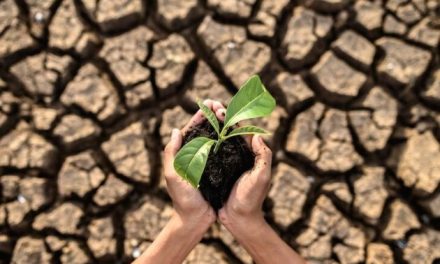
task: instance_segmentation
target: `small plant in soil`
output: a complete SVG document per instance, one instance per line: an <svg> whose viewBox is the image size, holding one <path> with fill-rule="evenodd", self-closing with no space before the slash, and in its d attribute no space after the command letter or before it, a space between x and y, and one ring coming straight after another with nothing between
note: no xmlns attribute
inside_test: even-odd
<svg viewBox="0 0 440 264"><path fill-rule="evenodd" d="M237 127L237 123L244 120L267 116L272 112L276 105L275 100L266 89L258 76L251 76L231 100L226 110L224 122L219 122L215 114L206 106L199 101L198 104L207 120L201 124L191 128L186 134L183 141L184 145L177 154L174 161L174 167L177 173L194 187L199 188L203 196L217 211L227 199L234 184L241 174L253 167L254 155L241 135L269 134L265 129L250 125Z"/></svg>

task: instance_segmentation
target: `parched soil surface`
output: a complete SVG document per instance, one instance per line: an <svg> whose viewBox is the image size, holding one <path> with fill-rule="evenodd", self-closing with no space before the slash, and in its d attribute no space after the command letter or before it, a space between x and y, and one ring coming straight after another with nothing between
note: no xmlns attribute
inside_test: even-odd
<svg viewBox="0 0 440 264"><path fill-rule="evenodd" d="M252 122L272 131L273 137L268 139L274 154L272 186L264 209L268 220L285 241L313 263L440 263L440 65L439 61L440 5L437 0L378 0L374 1L326 0L280 1L252 0L120 0L116 1L80 0L0 0L0 263L128 263L150 245L172 213L172 205L166 191L161 168L161 150L168 141L172 127L182 127L196 110L195 98L212 98L227 102L239 87L251 74L258 73L277 99L278 107L271 117ZM186 263L252 263L251 259L223 227L215 224L189 256Z"/></svg>

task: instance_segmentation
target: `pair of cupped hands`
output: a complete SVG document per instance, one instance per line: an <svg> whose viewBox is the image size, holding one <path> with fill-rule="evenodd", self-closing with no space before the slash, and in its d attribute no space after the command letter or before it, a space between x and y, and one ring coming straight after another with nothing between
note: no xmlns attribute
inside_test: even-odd
<svg viewBox="0 0 440 264"><path fill-rule="evenodd" d="M182 146L183 135L192 127L203 122L205 118L201 110L199 110L182 130L173 128L170 141L166 146L164 150L164 173L167 185L167 189L172 201L176 213L185 225L196 225L206 229L218 219L228 230L245 228L251 222L260 221L264 220L262 205L270 187L272 152L265 144L260 136L249 136L244 138L247 142L255 155L255 161L254 166L251 170L244 173L235 184L227 201L219 211L218 216L208 202L202 197L201 193L187 182L182 179L176 172L173 165L175 155ZM214 112L220 121L224 120L226 109L220 102L207 99L203 103Z"/></svg>
<svg viewBox="0 0 440 264"><path fill-rule="evenodd" d="M207 229L217 220L231 233L236 240L249 254L256 263L268 264L277 263L295 263L302 264L306 262L290 247L283 241L264 219L262 205L270 186L272 153L259 136L244 137L255 155L254 167L249 171L244 173L235 184L228 199L217 215L211 206L204 199L198 189L194 188L177 174L173 165L175 156L182 145L183 135L192 127L204 121L204 114L199 110L182 130L173 129L170 141L164 149L164 171L168 192L173 202L174 214L149 247L134 263L139 264L159 263L166 264L182 263L202 238ZM223 105L217 101L207 100L203 103L214 112L219 120L223 121L226 111Z"/></svg>

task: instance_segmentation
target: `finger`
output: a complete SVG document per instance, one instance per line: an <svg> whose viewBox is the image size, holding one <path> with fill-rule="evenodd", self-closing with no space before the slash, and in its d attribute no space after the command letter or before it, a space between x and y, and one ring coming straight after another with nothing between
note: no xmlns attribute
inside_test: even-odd
<svg viewBox="0 0 440 264"><path fill-rule="evenodd" d="M252 147L252 140L253 136L251 135L244 135L243 137L245 141L249 147Z"/></svg>
<svg viewBox="0 0 440 264"><path fill-rule="evenodd" d="M215 113L216 112L221 109L225 109L225 108L222 103L218 101L214 101L213 104L212 109Z"/></svg>
<svg viewBox="0 0 440 264"><path fill-rule="evenodd" d="M186 124L182 130L183 135L184 134L193 127L203 122L204 118L203 112L200 110L198 110L191 118L189 122Z"/></svg>
<svg viewBox="0 0 440 264"><path fill-rule="evenodd" d="M182 133L185 134L191 128L201 123L202 123L205 118L203 112L200 110L198 110L192 117L182 130ZM212 109L214 101L210 99L207 99L203 101L203 104L207 106L208 108Z"/></svg>
<svg viewBox="0 0 440 264"><path fill-rule="evenodd" d="M263 141L262 137L256 135L252 137L252 149L255 155L255 161L254 165L253 172L257 173L257 175L262 176L270 176L271 167L272 159L272 153L271 151Z"/></svg>
<svg viewBox="0 0 440 264"><path fill-rule="evenodd" d="M166 146L164 150L164 168L165 176L174 174L174 168L173 164L175 155L180 148L182 143L182 136L181 132L177 129L173 129L171 135L171 137L170 141Z"/></svg>
<svg viewBox="0 0 440 264"><path fill-rule="evenodd" d="M226 112L226 109L222 108L219 109L215 112L217 119L221 120L219 121L224 121Z"/></svg>
<svg viewBox="0 0 440 264"><path fill-rule="evenodd" d="M203 101L203 104L212 110L213 109L213 105L215 101L210 99L207 99Z"/></svg>
<svg viewBox="0 0 440 264"><path fill-rule="evenodd" d="M225 113L226 115L226 110L224 106L221 102L217 101L214 101L212 109L215 112L217 119L221 120L219 121L224 121Z"/></svg>
<svg viewBox="0 0 440 264"><path fill-rule="evenodd" d="M252 140L253 136L251 135L245 135L241 136L243 137L248 146L248 147L252 148ZM239 127L243 126L242 125L240 121L236 126Z"/></svg>

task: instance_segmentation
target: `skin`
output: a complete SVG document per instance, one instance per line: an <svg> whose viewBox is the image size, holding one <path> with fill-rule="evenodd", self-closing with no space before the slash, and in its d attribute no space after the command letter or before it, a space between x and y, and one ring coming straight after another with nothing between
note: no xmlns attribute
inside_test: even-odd
<svg viewBox="0 0 440 264"><path fill-rule="evenodd" d="M243 174L235 184L227 201L223 208L219 210L218 219L247 251L256 263L307 263L297 253L284 242L265 220L262 205L270 187L272 154L270 150L259 136L248 136L246 140L255 154L255 164L253 169ZM136 264L157 263L182 263L190 252L199 242L207 230L217 219L215 212L203 198L200 192L185 181L175 172L173 165L174 158L182 143L182 135L193 126L203 122L204 118L203 113L199 110L182 130L173 129L171 139L164 151L164 172L167 184L167 190L172 200L175 212L167 224L149 248L137 259L132 263ZM203 103L216 113L217 118L223 121L225 113L225 107L217 101L207 100Z"/></svg>
<svg viewBox="0 0 440 264"><path fill-rule="evenodd" d="M265 144L260 136L253 136L251 139L251 146L255 156L255 164L252 170L243 174L236 183L233 188L227 202L219 212L218 219L234 237L245 249L256 263L307 263L297 253L284 242L265 220L262 205L269 190L271 177L271 168L272 152Z"/></svg>

